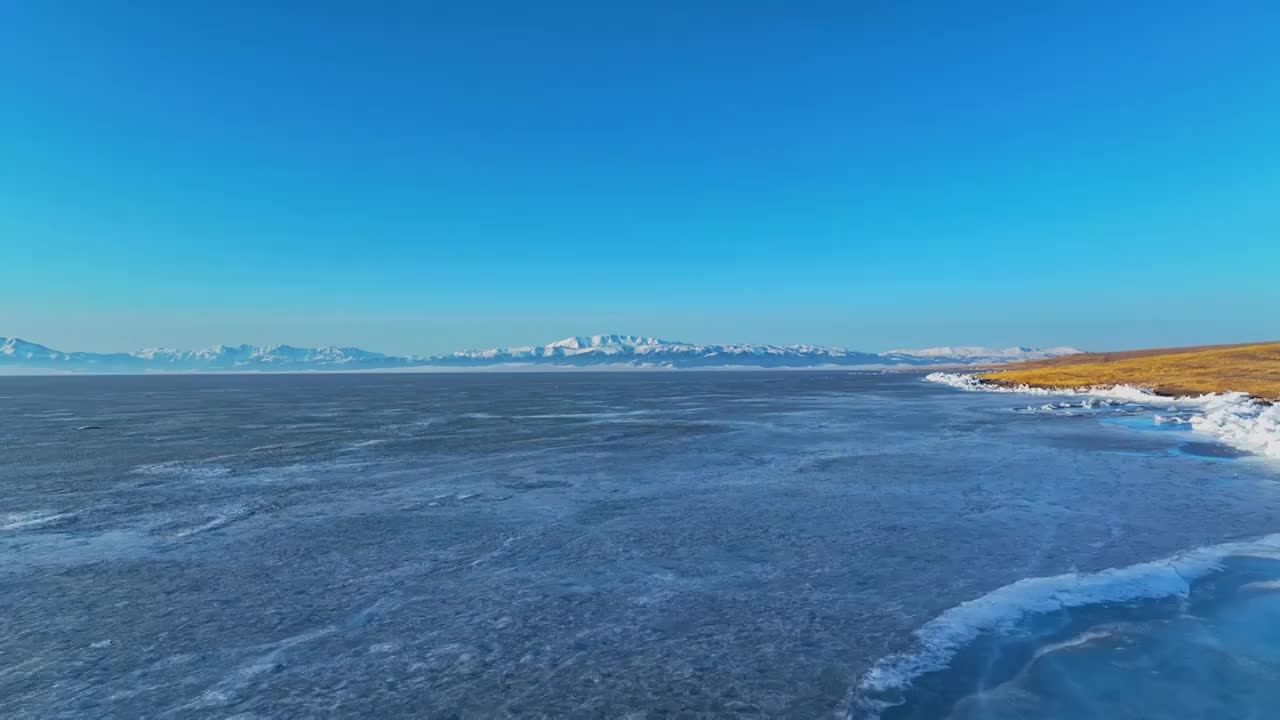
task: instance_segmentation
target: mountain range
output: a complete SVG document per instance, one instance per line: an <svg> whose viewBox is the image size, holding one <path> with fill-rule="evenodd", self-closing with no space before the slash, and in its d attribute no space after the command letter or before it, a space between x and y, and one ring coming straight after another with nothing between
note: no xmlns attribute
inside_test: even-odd
<svg viewBox="0 0 1280 720"><path fill-rule="evenodd" d="M219 345L201 350L146 349L131 353L64 352L16 338L0 338L0 372L148 373L152 372L323 371L399 369L469 369L664 368L817 368L848 367L870 369L987 365L1053 357L1081 352L1071 347L1039 348L1016 347L1000 349L965 346L873 353L810 345L702 344L666 341L651 337L627 335L572 336L546 345L460 351L436 356L395 356L349 347L326 346L306 349L287 345Z"/></svg>

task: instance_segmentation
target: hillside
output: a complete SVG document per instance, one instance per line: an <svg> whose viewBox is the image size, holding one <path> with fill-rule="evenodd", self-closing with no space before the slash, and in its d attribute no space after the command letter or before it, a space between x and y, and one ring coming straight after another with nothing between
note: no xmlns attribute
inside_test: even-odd
<svg viewBox="0 0 1280 720"><path fill-rule="evenodd" d="M1125 384L1146 388L1163 395L1195 395L1213 392L1239 391L1270 400L1280 400L1280 342L1260 343L1083 354L1025 362L1007 366L1002 371L983 373L981 379L1003 385L1025 385L1048 388L1079 388L1092 386Z"/></svg>

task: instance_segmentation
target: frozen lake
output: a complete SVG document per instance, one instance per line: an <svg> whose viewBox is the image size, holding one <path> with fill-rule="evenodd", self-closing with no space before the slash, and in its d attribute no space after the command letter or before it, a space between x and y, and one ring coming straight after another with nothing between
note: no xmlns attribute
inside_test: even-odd
<svg viewBox="0 0 1280 720"><path fill-rule="evenodd" d="M1280 530L1280 470L1180 428L1157 427L1141 405L1041 408L1053 399L961 392L908 373L789 372L624 373L0 378L0 715L7 717L671 717L1100 718L1249 717L1280 704L1280 569L1266 535Z"/></svg>

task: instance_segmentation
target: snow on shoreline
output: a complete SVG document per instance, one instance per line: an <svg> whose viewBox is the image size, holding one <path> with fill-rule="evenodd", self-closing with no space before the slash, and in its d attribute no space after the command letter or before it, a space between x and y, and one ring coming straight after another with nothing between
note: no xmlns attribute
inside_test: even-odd
<svg viewBox="0 0 1280 720"><path fill-rule="evenodd" d="M1024 386L1005 387L986 382L974 375L962 373L935 372L927 375L925 381L943 384L966 391L995 392L1041 395L1060 395L1097 397L1115 401L1167 406L1175 404L1195 408L1198 412L1187 419L1155 417L1157 423L1167 421L1188 422L1195 430L1211 435L1225 444L1263 457L1280 458L1280 405L1264 403L1243 392L1229 392L1208 394L1197 397L1173 397L1161 396L1133 386L1121 385L1080 389L1049 389Z"/></svg>

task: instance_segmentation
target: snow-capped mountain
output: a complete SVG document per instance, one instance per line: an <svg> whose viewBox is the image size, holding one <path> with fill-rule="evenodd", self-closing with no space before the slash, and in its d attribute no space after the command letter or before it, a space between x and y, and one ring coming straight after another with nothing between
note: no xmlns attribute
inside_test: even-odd
<svg viewBox="0 0 1280 720"><path fill-rule="evenodd" d="M0 372L9 367L29 369L84 371L115 371L119 365L133 362L130 354L108 353L64 352L17 338L8 338L0 337Z"/></svg>
<svg viewBox="0 0 1280 720"><path fill-rule="evenodd" d="M289 346L219 345L200 350L147 349L131 353L64 352L15 338L0 338L0 369L84 372L316 371L430 368L495 368L500 369L609 367L660 368L800 368L855 367L868 369L984 365L1060 356L1080 352L1072 348L1013 348L949 347L874 353L811 345L703 344L665 341L650 336L614 335L573 336L545 345L463 351L428 357L387 355L355 348L331 346L304 348Z"/></svg>
<svg viewBox="0 0 1280 720"><path fill-rule="evenodd" d="M727 366L772 367L871 366L877 367L981 365L1013 362L1079 353L1077 349L1066 347L1043 349L1020 347L997 349L970 346L891 351L886 353L873 353L810 345L700 344L666 341L651 337L621 335L572 336L546 345L465 351L429 358L433 365L475 366L500 364L605 365L627 364L678 367L704 367Z"/></svg>
<svg viewBox="0 0 1280 720"><path fill-rule="evenodd" d="M286 345L258 346L243 344L233 346L219 345L201 350L185 351L160 348L143 350L132 354L135 358L159 365L168 365L177 367L200 366L220 367L263 366L283 367L294 366L321 367L354 365L385 364L390 360L394 365L402 358L391 358L384 354L353 348L326 346L315 348L302 348Z"/></svg>
<svg viewBox="0 0 1280 720"><path fill-rule="evenodd" d="M66 353L61 353L41 345L16 338L6 338L0 337L0 357L5 361L28 362L51 361L58 361L66 357Z"/></svg>
<svg viewBox="0 0 1280 720"><path fill-rule="evenodd" d="M660 340L652 337L621 335L572 336L543 346L535 346L464 351L431 358L432 364L470 367L499 364L563 365L568 366L623 365L683 368L706 367L810 367L836 365L869 365L886 364L886 357L876 354L806 345L698 344Z"/></svg>
<svg viewBox="0 0 1280 720"><path fill-rule="evenodd" d="M244 344L232 346L219 345L199 350L146 349L132 353L63 352L16 338L0 338L0 370L11 368L81 372L143 372L160 371L315 370L365 369L407 367L421 359L413 357L395 357L359 349L329 346L316 348L300 348L286 345L256 346Z"/></svg>

